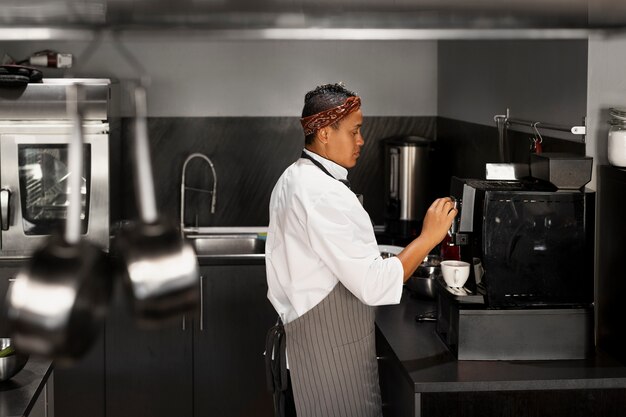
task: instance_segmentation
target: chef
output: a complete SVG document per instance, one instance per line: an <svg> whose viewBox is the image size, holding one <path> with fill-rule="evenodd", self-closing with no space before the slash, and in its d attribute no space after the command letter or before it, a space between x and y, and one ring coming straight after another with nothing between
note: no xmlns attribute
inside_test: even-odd
<svg viewBox="0 0 626 417"><path fill-rule="evenodd" d="M456 213L449 198L437 199L427 211L420 235L395 257L381 259L371 220L347 182L347 170L355 166L364 142L361 132L363 120L360 98L341 84L326 84L306 93L301 121L305 137L305 146L299 159L287 168L278 180L271 194L269 226L266 245L266 265L269 299L279 315L278 323L268 333L266 348L266 362L268 369L268 383L274 394L276 415L296 415L300 417L332 417L336 416L377 417L382 415L375 345L374 306L399 303L404 281L408 279L428 253L444 238Z"/></svg>

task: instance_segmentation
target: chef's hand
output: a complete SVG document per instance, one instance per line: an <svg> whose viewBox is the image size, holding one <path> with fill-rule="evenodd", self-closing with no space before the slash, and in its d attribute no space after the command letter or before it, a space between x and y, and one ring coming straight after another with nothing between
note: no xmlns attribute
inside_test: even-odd
<svg viewBox="0 0 626 417"><path fill-rule="evenodd" d="M436 199L427 211L423 223L421 234L401 251L397 256L403 265L405 283L414 272L418 266L430 251L443 240L447 233L457 212L452 201L449 197Z"/></svg>
<svg viewBox="0 0 626 417"><path fill-rule="evenodd" d="M454 204L451 198L445 196L434 201L427 211L423 223L421 234L424 238L431 242L433 248L443 240L451 226L452 222L458 211L454 208Z"/></svg>

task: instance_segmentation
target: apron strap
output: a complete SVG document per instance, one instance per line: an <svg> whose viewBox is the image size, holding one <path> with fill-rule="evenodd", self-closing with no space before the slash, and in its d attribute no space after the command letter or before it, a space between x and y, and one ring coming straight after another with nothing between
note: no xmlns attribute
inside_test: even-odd
<svg viewBox="0 0 626 417"><path fill-rule="evenodd" d="M330 177L339 181L348 187L348 189L352 189L351 188L350 182L346 179L337 179L318 161L313 158L309 155L303 150L301 154L301 158L307 159L309 160L321 170Z"/></svg>
<svg viewBox="0 0 626 417"><path fill-rule="evenodd" d="M288 387L288 379L286 361L286 338L283 324L279 317L276 325L269 329L266 336L265 356L266 378L267 390L273 394L275 417L281 417L285 416L285 392Z"/></svg>

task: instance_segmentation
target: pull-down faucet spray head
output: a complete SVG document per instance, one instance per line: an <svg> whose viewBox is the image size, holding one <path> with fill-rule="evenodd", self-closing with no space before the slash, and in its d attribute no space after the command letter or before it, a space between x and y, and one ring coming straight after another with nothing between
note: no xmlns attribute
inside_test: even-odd
<svg viewBox="0 0 626 417"><path fill-rule="evenodd" d="M193 153L187 157L183 165L181 179L181 193L180 222L181 232L184 232L185 228L184 218L185 212L185 200L186 180L186 169L189 162L196 158L200 158L206 161L210 167L213 179L213 185L212 190L195 190L197 191L211 193L212 197L211 200L211 213L214 214L216 207L217 181L216 171L212 162L206 155L199 153Z"/></svg>

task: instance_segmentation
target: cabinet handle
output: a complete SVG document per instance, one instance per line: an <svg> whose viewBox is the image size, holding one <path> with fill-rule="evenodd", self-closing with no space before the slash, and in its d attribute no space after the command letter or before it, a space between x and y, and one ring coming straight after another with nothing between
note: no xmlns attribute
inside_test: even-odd
<svg viewBox="0 0 626 417"><path fill-rule="evenodd" d="M182 319L182 330L185 331L186 329L186 315L183 314Z"/></svg>
<svg viewBox="0 0 626 417"><path fill-rule="evenodd" d="M203 297L203 286L204 276L201 275L200 278L200 284L199 282L200 288L200 316L199 321L200 319L200 331L203 331L203 304L204 306Z"/></svg>
<svg viewBox="0 0 626 417"><path fill-rule="evenodd" d="M4 187L0 192L0 210L1 230L8 230L9 226L9 219L10 213L9 209L10 195L10 191Z"/></svg>

